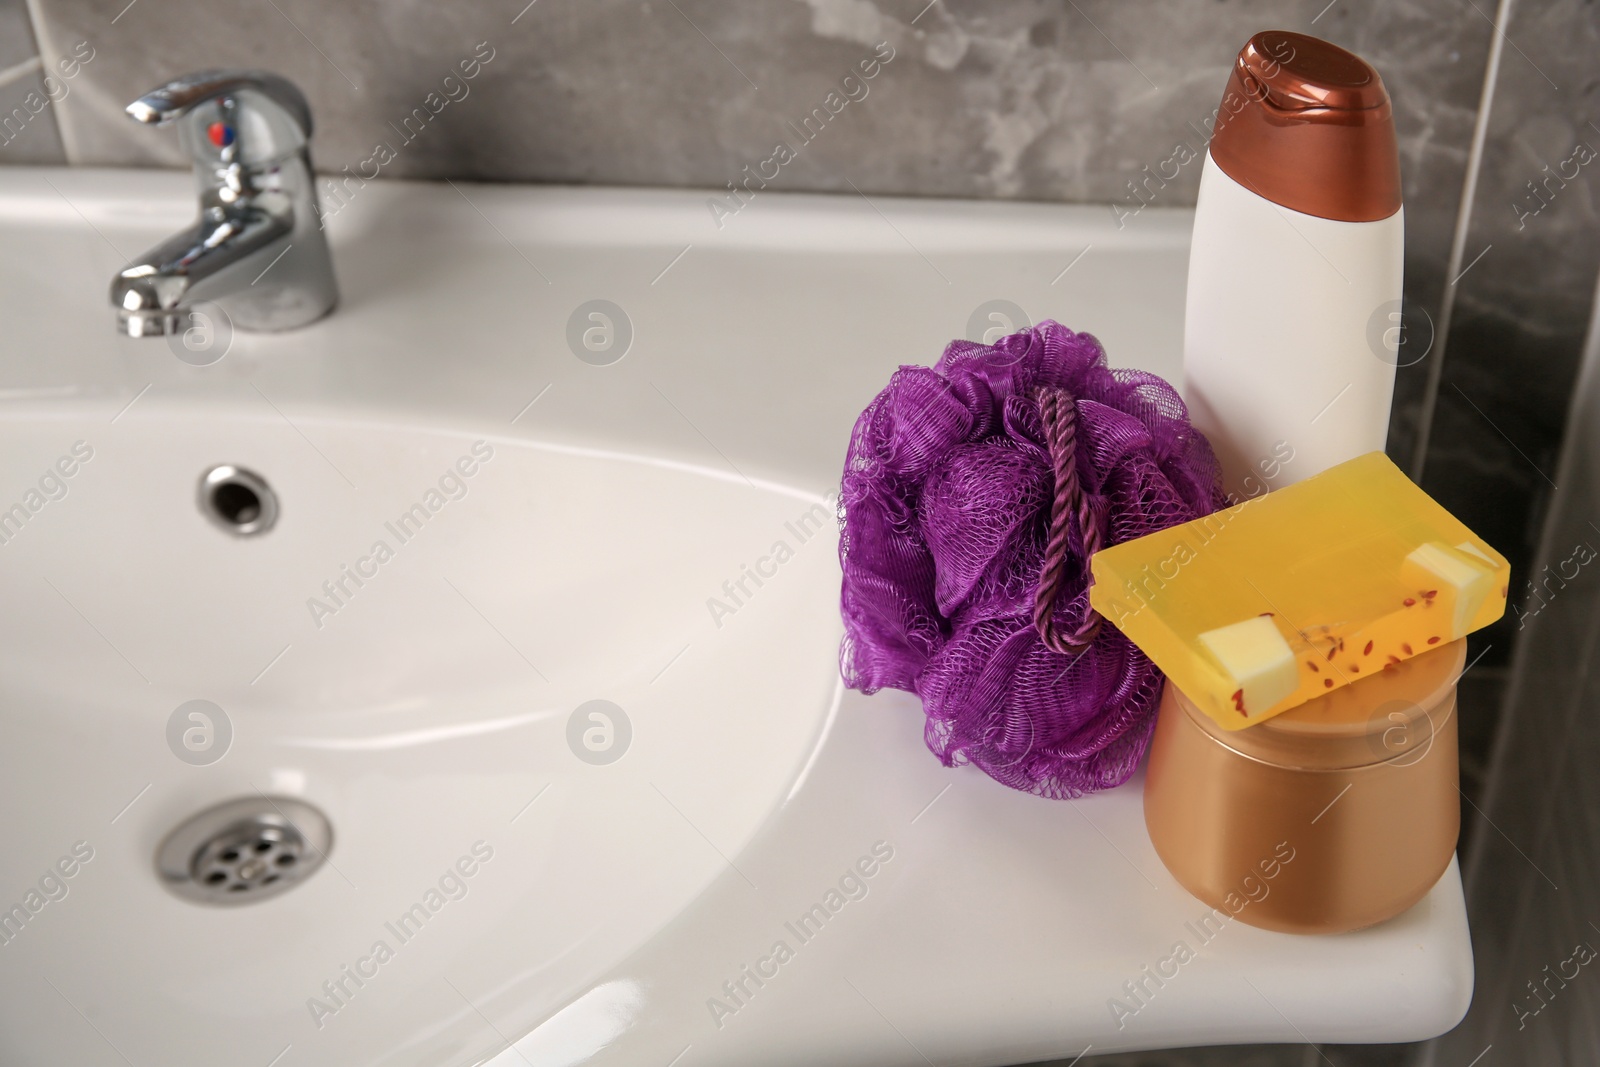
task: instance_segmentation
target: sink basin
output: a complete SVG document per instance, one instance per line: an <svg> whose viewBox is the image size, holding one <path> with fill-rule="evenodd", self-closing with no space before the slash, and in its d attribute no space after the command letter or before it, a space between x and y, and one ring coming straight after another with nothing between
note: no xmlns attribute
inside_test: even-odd
<svg viewBox="0 0 1600 1067"><path fill-rule="evenodd" d="M17 483L54 440L97 442L61 497L10 538L0 589L11 603L33 605L4 628L4 684L12 755L0 793L7 811L35 811L11 845L30 857L85 840L95 851L65 898L19 930L5 963L48 976L73 1003L102 1005L107 1033L164 1024L120 1044L136 1061L216 1063L219 1048L263 1047L314 1017L331 1062L361 1062L375 1047L424 1041L443 972L468 989L492 973L497 995L555 1007L564 988L642 941L710 884L792 786L835 696L837 624L826 599L807 594L832 580L831 512L801 493L747 484L722 472L576 449L346 422L287 422L268 413L170 408L149 399L115 423L63 410L0 425L7 479ZM163 890L149 870L159 839L199 806L259 792L311 798L333 825L335 844L317 877L256 909L200 908ZM200 470L221 458L261 473L279 497L282 516L266 536L236 539L204 520L193 501ZM222 708L232 745L214 762L185 766L169 748L168 717L196 697ZM703 602L784 539L795 551L735 614L712 620ZM59 973L59 961L82 953L140 962L146 983L111 969ZM326 992L381 941L395 954L361 984ZM10 1009L38 1016L64 1005L42 984ZM416 1025L403 1036L387 1013L358 1010L378 992ZM415 932L402 918L431 891L444 898ZM784 525L814 533L804 545Z"/></svg>
<svg viewBox="0 0 1600 1067"><path fill-rule="evenodd" d="M1192 932L1209 912L1165 874L1144 833L1138 783L1071 804L1029 798L927 754L913 697L842 692L838 679L837 540L830 497L852 420L899 363L931 362L950 338L1049 316L1100 336L1115 362L1177 377L1188 214L1151 209L1123 230L1099 209L763 195L720 230L699 193L371 183L328 223L345 302L323 323L285 335L234 333L214 361L185 360L171 344L117 337L104 289L115 268L193 213L187 176L158 172L0 170L0 510L0 685L2 850L0 935L0 1061L99 1064L1005 1064L1092 1052L1216 1042L1417 1040L1454 1026L1471 995L1471 956L1455 867L1411 913L1342 938L1301 939L1227 923L1202 942ZM325 863L282 892L210 902L163 886L155 858L171 831L214 804L310 804L332 827ZM258 475L278 513L264 533L230 531L241 504L199 494L201 478L222 464ZM1128 989L1184 940L1198 953L1177 975L1137 999Z"/></svg>

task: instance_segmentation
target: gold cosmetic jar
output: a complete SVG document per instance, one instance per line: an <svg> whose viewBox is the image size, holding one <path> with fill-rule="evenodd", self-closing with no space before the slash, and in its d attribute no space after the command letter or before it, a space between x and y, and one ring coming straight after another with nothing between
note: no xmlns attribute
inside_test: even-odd
<svg viewBox="0 0 1600 1067"><path fill-rule="evenodd" d="M1144 788L1145 821L1155 849L1173 876L1196 897L1252 926L1293 933L1337 933L1368 927L1403 912L1421 899L1445 872L1457 844L1459 821L1456 686L1464 661L1466 640L1457 640L1350 684L1271 719L1238 731L1224 730L1168 683L1160 706Z"/></svg>

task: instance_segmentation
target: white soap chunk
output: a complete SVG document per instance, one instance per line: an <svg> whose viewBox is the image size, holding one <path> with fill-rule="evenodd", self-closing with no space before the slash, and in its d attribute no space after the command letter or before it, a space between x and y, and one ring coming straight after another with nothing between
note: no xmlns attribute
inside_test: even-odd
<svg viewBox="0 0 1600 1067"><path fill-rule="evenodd" d="M1473 620L1487 600L1491 590L1495 571L1494 564L1475 548L1465 545L1454 547L1437 542L1422 544L1407 556L1401 567L1401 581L1409 589L1415 588L1422 608L1439 612L1448 629L1448 639L1454 640L1466 635Z"/></svg>
<svg viewBox="0 0 1600 1067"><path fill-rule="evenodd" d="M1295 691L1298 686L1298 669L1292 650L1270 616L1259 616L1199 634L1199 640L1216 660L1235 686L1234 709L1247 719L1255 719Z"/></svg>

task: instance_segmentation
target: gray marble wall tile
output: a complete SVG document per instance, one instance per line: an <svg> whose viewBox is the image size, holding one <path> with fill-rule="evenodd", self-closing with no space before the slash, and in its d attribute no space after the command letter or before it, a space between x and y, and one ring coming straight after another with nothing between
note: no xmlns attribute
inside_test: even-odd
<svg viewBox="0 0 1600 1067"><path fill-rule="evenodd" d="M1595 352L1571 406L1600 270L1600 224L1593 171L1600 163L1600 86L1593 77L1600 46L1600 11L1578 0L1525 0L1514 7L1489 118L1488 139L1467 235L1454 324L1449 334L1424 485L1447 505L1481 517L1480 532L1505 550L1516 568L1511 613L1484 638L1516 652L1487 788L1473 829L1467 891L1479 976L1472 1009L1462 1026L1436 1043L1429 1062L1441 1067L1469 1061L1492 1044L1494 1061L1542 1066L1592 1061L1600 1042L1600 983L1545 982L1548 968L1562 969L1577 943L1600 947L1600 780L1593 772L1600 741L1592 711L1600 692L1594 670L1600 584L1570 562L1577 546L1600 546L1594 491L1599 443L1593 427L1600 401ZM1548 1003L1529 993L1529 981L1542 983ZM1543 555L1534 552L1544 530Z"/></svg>
<svg viewBox="0 0 1600 1067"><path fill-rule="evenodd" d="M37 52L32 33L29 17L23 0L0 0L0 74L36 56Z"/></svg>
<svg viewBox="0 0 1600 1067"><path fill-rule="evenodd" d="M1596 323L1578 387L1578 405L1561 464L1549 469L1559 486L1538 563L1558 576L1545 589L1545 603L1531 614L1512 669L1506 711L1467 873L1468 901L1478 976L1472 1007L1464 1023L1430 1049L1429 1067L1457 1067L1494 1046L1490 1062L1545 1067L1594 1062L1600 1043L1600 987L1593 953L1600 952L1600 774L1600 731L1593 712L1600 699L1600 577L1574 548L1600 545L1593 526L1600 495L1600 323Z"/></svg>
<svg viewBox="0 0 1600 1067"><path fill-rule="evenodd" d="M364 157L480 40L496 49L470 101L441 116L434 136L418 140L392 167L395 176L720 186L760 158L880 41L895 55L860 106L830 129L811 166L784 177L793 188L967 196L994 196L1110 202L1127 195L1126 180L1169 156L1178 142L1200 142L1235 51L1251 31L1273 25L1315 31L1362 50L1381 66L1398 98L1408 166L1420 183L1442 167L1446 186L1457 187L1488 29L1461 20L1446 0L1391 4L1345 0L1311 24L1319 5L1248 0L1230 3L1003 0L927 3L922 0L759 0L741 4L544 0L523 10L515 0L436 5L286 0L276 5L211 5L189 0L143 0L112 23L108 6L95 0L41 0L47 49L85 38L105 53L92 77L97 90L71 105L68 138L73 160L88 163L178 162L171 145L142 136L119 115L120 104L164 78L199 65L269 65L300 82L319 113L322 164L331 170ZM1192 164L1164 191L1172 203L1193 203L1199 168Z"/></svg>
<svg viewBox="0 0 1600 1067"><path fill-rule="evenodd" d="M1582 0L1528 0L1515 6L1500 61L1475 201L1472 206L1430 438L1422 486L1513 560L1512 611L1476 641L1474 653L1491 644L1483 665L1506 663L1518 632L1518 615L1529 609L1529 568L1546 513L1600 260L1600 127L1600 82L1593 76L1600 53L1600 9Z"/></svg>
<svg viewBox="0 0 1600 1067"><path fill-rule="evenodd" d="M0 0L0 166L14 164L61 164L65 160L55 120L53 95L59 97L68 90L55 79L47 86L42 79L43 72L26 8L22 0Z"/></svg>
<svg viewBox="0 0 1600 1067"><path fill-rule="evenodd" d="M52 101L51 93L61 93L61 82L52 80L48 87L40 74L32 73L0 87L0 166L16 164L64 164L65 158L56 122L57 105Z"/></svg>
<svg viewBox="0 0 1600 1067"><path fill-rule="evenodd" d="M1475 665L1458 681L1457 704L1457 719L1460 750L1461 836L1458 850L1463 868L1469 863L1478 844L1477 837L1483 826L1479 812L1484 804L1493 746L1501 719L1508 680L1506 669L1483 666Z"/></svg>

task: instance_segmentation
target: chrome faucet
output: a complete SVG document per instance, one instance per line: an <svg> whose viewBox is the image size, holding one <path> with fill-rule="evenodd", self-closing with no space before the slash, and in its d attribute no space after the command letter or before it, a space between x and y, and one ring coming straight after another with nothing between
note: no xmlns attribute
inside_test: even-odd
<svg viewBox="0 0 1600 1067"><path fill-rule="evenodd" d="M205 71L182 77L141 97L125 109L135 121L157 126L181 120L180 142L194 159L201 214L196 224L156 246L118 273L110 289L122 333L135 337L180 333L194 304L213 300L240 330L279 331L304 326L327 314L337 301L337 287L318 208L308 146L313 121L305 97L289 80L261 71Z"/></svg>

